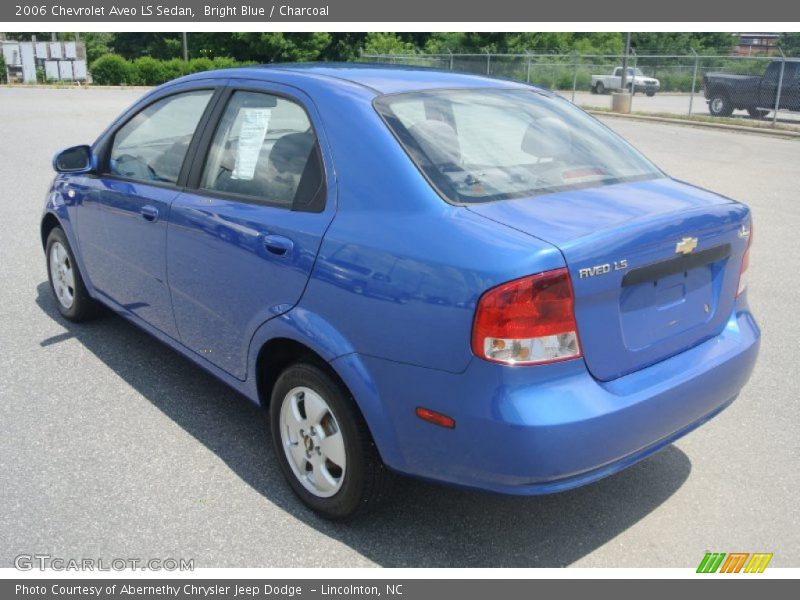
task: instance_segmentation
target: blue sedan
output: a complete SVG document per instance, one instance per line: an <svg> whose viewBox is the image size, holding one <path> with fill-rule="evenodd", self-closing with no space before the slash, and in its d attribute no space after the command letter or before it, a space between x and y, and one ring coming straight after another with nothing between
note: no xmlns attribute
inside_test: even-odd
<svg viewBox="0 0 800 600"><path fill-rule="evenodd" d="M741 203L670 178L599 122L555 94L526 85L482 77L420 69L324 64L242 68L195 74L155 88L124 113L91 145L68 148L54 157L55 176L40 226L54 301L64 318L82 322L103 306L128 319L265 408L277 461L291 488L307 505L328 518L346 518L376 504L394 473L508 494L541 494L569 489L617 472L674 441L723 410L746 384L757 358L760 333L747 304L746 279L752 230L750 210Z"/></svg>

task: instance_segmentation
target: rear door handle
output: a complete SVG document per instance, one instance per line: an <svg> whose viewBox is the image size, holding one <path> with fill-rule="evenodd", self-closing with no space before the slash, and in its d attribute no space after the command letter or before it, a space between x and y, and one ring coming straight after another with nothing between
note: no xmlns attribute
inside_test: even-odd
<svg viewBox="0 0 800 600"><path fill-rule="evenodd" d="M263 239L263 244L266 250L271 253L280 256L286 256L290 254L293 248L293 242L288 238L278 235L265 235Z"/></svg>
<svg viewBox="0 0 800 600"><path fill-rule="evenodd" d="M142 217L146 220L151 222L155 222L158 218L159 212L157 208L151 205L144 205L140 210Z"/></svg>

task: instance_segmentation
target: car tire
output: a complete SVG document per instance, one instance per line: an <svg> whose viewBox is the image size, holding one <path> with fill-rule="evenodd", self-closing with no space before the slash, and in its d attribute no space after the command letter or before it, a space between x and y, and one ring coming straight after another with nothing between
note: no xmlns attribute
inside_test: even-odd
<svg viewBox="0 0 800 600"><path fill-rule="evenodd" d="M67 319L74 322L86 321L97 316L99 309L98 303L89 296L77 263L72 250L64 232L61 228L55 227L50 232L47 238L45 249L47 271L50 288L60 314Z"/></svg>
<svg viewBox="0 0 800 600"><path fill-rule="evenodd" d="M655 96L656 92L654 91L647 91L646 94L648 97L652 97Z"/></svg>
<svg viewBox="0 0 800 600"><path fill-rule="evenodd" d="M294 493L309 507L323 517L333 520L343 520L366 512L378 504L386 491L390 478L367 426L350 393L320 366L306 362L298 362L286 368L279 377L272 391L269 415L273 449L282 472Z"/></svg>
<svg viewBox="0 0 800 600"><path fill-rule="evenodd" d="M764 109L760 109L756 107L747 107L747 111L750 116L754 118L761 119L765 117L770 111Z"/></svg>
<svg viewBox="0 0 800 600"><path fill-rule="evenodd" d="M597 82L595 86L595 93L598 94L603 94L605 91L605 87L603 83L601 82Z"/></svg>
<svg viewBox="0 0 800 600"><path fill-rule="evenodd" d="M728 97L721 93L715 93L710 99L708 105L710 114L713 116L722 117L726 117L731 115L733 111L733 106Z"/></svg>

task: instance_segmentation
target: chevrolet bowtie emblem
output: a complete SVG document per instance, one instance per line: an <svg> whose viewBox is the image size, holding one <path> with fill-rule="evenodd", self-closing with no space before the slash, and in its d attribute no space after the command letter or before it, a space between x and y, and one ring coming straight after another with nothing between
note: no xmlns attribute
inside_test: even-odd
<svg viewBox="0 0 800 600"><path fill-rule="evenodd" d="M697 248L698 243L698 239L694 237L683 237L676 245L675 252L681 254L688 254Z"/></svg>

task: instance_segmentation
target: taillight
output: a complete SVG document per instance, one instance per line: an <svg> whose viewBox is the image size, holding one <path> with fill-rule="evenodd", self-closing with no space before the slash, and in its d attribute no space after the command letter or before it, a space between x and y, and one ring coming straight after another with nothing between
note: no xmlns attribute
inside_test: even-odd
<svg viewBox="0 0 800 600"><path fill-rule="evenodd" d="M575 358L581 356L573 305L574 296L568 270L563 268L526 277L503 284L485 292L479 301L473 325L472 340L472 350L476 356L490 361L516 365L539 364Z"/></svg>
<svg viewBox="0 0 800 600"><path fill-rule="evenodd" d="M747 247L743 255L740 269L737 293L737 297L743 293L747 287L747 279L746 272L749 266L749 253L752 245L753 237L753 225L751 220L749 228L749 233Z"/></svg>

